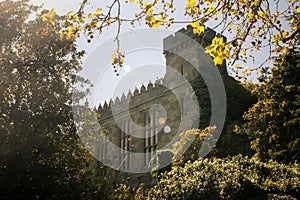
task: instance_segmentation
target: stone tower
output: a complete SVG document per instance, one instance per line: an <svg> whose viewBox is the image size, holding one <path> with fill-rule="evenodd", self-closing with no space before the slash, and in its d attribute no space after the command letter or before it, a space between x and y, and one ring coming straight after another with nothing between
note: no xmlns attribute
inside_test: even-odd
<svg viewBox="0 0 300 200"><path fill-rule="evenodd" d="M210 56L204 52L206 47L210 45L213 39L216 35L215 31L209 28L206 28L205 32L199 35L193 33L193 29L190 25L185 28L182 28L173 35L167 36L163 41L163 45L164 53L166 60L166 65L169 67L174 69L184 76L188 81L194 80L200 74L193 68L200 68L215 67ZM227 76L226 60L224 60L223 64L217 66L221 74ZM166 76L171 73L167 68ZM191 63L198 63L195 65L191 67ZM225 37L222 38L226 41Z"/></svg>

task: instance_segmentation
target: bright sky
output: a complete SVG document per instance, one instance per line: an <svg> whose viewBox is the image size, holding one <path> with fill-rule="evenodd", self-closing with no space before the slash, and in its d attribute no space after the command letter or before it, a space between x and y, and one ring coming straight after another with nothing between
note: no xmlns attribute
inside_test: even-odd
<svg viewBox="0 0 300 200"><path fill-rule="evenodd" d="M111 55L116 46L113 40L117 29L113 26L107 30L99 37L97 36L91 43L87 43L86 38L81 38L77 41L79 48L87 51L83 64L83 72L80 74L90 79L94 86L92 89L92 97L89 98L90 104L96 106L101 102L103 104L104 100L108 100L114 96L122 96L121 88L116 93L114 89L122 79L126 78L128 81L128 85L121 87L125 94L130 90L134 90L134 88L140 86L142 82L148 84L150 79L153 83L158 78L163 77L165 72L165 60L162 51L162 39L185 26L181 24L176 24L169 29L168 34L162 34L160 38L160 48L145 48L136 50L132 49L123 49L126 53L126 57L123 70L117 78L114 73L111 64ZM45 8L50 9L54 8L58 14L64 14L71 10L77 10L79 7L80 0L30 0L35 4L39 5L44 4ZM131 7L133 4L123 4L122 14L123 16L133 18L135 8ZM97 6L104 8L107 3L108 5L109 0L100 1L92 0L90 5L87 9L95 10ZM134 31L131 26L124 24L121 33L124 33ZM179 8L177 16L184 20L182 12ZM144 29L148 27L142 24L135 29ZM184 0L180 3L176 6L183 7ZM124 41L120 41L122 46ZM151 40L154 38L149 38L147 39Z"/></svg>

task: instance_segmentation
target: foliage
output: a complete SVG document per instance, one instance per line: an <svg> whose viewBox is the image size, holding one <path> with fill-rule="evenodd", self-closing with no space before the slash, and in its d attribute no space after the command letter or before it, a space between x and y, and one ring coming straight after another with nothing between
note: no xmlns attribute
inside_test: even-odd
<svg viewBox="0 0 300 200"><path fill-rule="evenodd" d="M72 117L72 110L71 105L73 86L77 73L81 68L80 60L84 52L79 52L73 40L61 39L58 32L60 28L55 24L44 23L40 16L48 11L44 11L40 14L38 7L29 5L28 0L0 2L0 30L1 34L0 43L0 65L1 77L0 92L1 96L0 101L0 191L1 199L90 199L95 196L94 192L99 186L92 183L91 173L86 169L92 157L85 149L78 138ZM50 16L59 21L59 16Z"/></svg>
<svg viewBox="0 0 300 200"><path fill-rule="evenodd" d="M285 165L272 162L263 163L246 157L237 156L232 158L220 159L215 158L205 159L200 159L194 162L188 162L184 167L174 166L171 171L162 174L157 184L150 190L146 199L275 199L299 199L300 173L298 164Z"/></svg>
<svg viewBox="0 0 300 200"><path fill-rule="evenodd" d="M250 148L249 140L247 136L243 135L238 135L233 132L235 125L241 125L243 121L242 117L244 112L255 103L255 98L251 94L249 90L244 87L245 85L226 75L222 76L226 92L227 106L226 117L224 127L220 138L217 143L217 146L211 154L218 157L224 157L230 155L236 155L240 153L247 155L251 155ZM202 77L201 76L197 78L192 82L193 91L194 90L198 99L199 105L201 110L200 114L200 118L199 129L203 130L210 125L211 109L210 95L207 87Z"/></svg>
<svg viewBox="0 0 300 200"><path fill-rule="evenodd" d="M216 65L220 65L222 64L224 59L228 59L229 44L224 43L223 37L216 37L212 40L212 44L206 48L205 52L207 53L214 58L214 62Z"/></svg>
<svg viewBox="0 0 300 200"><path fill-rule="evenodd" d="M91 109L87 102L86 101L85 105L73 105L72 109L73 113L73 118L76 124L77 132L77 133L80 137L81 141L84 145L87 150L93 155L95 155L96 151L97 144L100 140L101 136L103 136L104 135L106 131L101 128L99 124L98 119L100 115L99 113L96 113L95 109Z"/></svg>
<svg viewBox="0 0 300 200"><path fill-rule="evenodd" d="M292 164L286 165L271 161L265 163L239 155L234 157L228 157L224 159L214 158L201 158L193 162L189 162L184 166L173 166L171 170L163 173L159 175L157 184L150 188L145 188L142 184L137 188L129 186L121 183L114 191L112 195L112 199L193 199L197 200L200 199L288 199L295 200L299 198L300 178L299 164Z"/></svg>
<svg viewBox="0 0 300 200"><path fill-rule="evenodd" d="M246 122L243 127L239 131L248 135L252 139L251 146L256 152L256 157L262 160L273 159L284 162L289 162L300 161L299 152L300 145L299 112L299 94L300 90L299 83L300 66L299 61L300 58L299 49L292 49L288 53L277 59L277 63L272 70L271 77L261 77L260 79L266 83L264 84L258 85L253 89L253 93L257 95L258 100L248 112L243 115Z"/></svg>
<svg viewBox="0 0 300 200"><path fill-rule="evenodd" d="M244 123L242 116L244 112L248 110L255 102L255 98L247 88L246 84L240 82L231 77L223 77L226 92L227 104L227 110L225 124L223 131L217 143L217 147L216 151L214 155L218 157L225 157L228 155L233 156L241 153L249 156L253 154L250 148L250 142L248 137L244 135L239 135L233 132L236 125L240 125Z"/></svg>
<svg viewBox="0 0 300 200"><path fill-rule="evenodd" d="M187 162L188 161L194 161L199 158L198 153L199 155L200 148L207 148L212 145L209 143L216 143L211 140L213 140L212 136L214 131L216 127L208 127L203 130L195 129L190 130L180 133L180 141L176 142L173 146L173 147L172 151L174 155L173 157L174 161L177 160L176 164L183 164ZM203 143L204 139L205 137L207 141Z"/></svg>
<svg viewBox="0 0 300 200"><path fill-rule="evenodd" d="M254 0L250 1L240 0L233 1L219 0L186 0L184 7L176 7L177 3L172 0L153 0L149 1L139 0L112 0L106 3L106 7L99 7L99 5L88 5L93 2L87 0L83 0L78 11L70 11L67 15L61 31L61 36L74 39L82 33L87 37L88 43L93 39L95 34L100 34L113 25L117 26L116 39L117 47L113 57L118 59L113 59L113 63L122 68L124 54L120 48L119 36L123 24L128 23L134 28L144 22L149 28L168 27L175 23L183 23L190 24L193 28L195 34L202 34L207 26L207 24L214 24L213 29L218 29L220 34L215 37L213 44L207 47L206 51L214 58L215 64L222 64L223 60L228 58L233 68L235 61L242 61L246 63L248 59L254 59L254 53L268 47L270 51L265 57L270 60L272 53L279 54L288 50L294 43L300 31L299 25L300 7L296 0L287 0L283 1L273 0ZM183 11L188 20L182 21L176 18L177 9ZM242 74L245 74L252 70L243 64L243 68L236 65L238 71L242 70ZM231 35L232 39L225 41L219 36L223 34ZM135 11L131 13L128 9L126 17L124 17L123 10L130 6ZM127 15L132 13L132 18ZM50 24L54 21L50 19ZM256 69L259 69L263 64Z"/></svg>
<svg viewBox="0 0 300 200"><path fill-rule="evenodd" d="M139 187L132 187L125 184L121 184L117 186L116 186L110 198L116 200L126 200L130 199L139 200L145 199L149 190L150 189L146 188L144 184L140 184Z"/></svg>
<svg viewBox="0 0 300 200"><path fill-rule="evenodd" d="M113 192L111 198L112 199L124 200L127 199L133 199L133 192L131 187L125 184L121 184L117 186L116 187Z"/></svg>

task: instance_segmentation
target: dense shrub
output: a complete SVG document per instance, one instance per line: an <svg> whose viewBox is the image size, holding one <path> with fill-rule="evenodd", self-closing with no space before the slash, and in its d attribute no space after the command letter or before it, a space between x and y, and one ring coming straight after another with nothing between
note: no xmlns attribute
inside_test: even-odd
<svg viewBox="0 0 300 200"><path fill-rule="evenodd" d="M271 161L265 163L240 156L230 158L222 159L213 158L209 159L199 159L194 162L189 162L183 167L174 166L171 171L163 173L160 177L156 186L150 189L147 199L234 199L299 199L300 177L300 168L299 164L294 164L286 165Z"/></svg>
<svg viewBox="0 0 300 200"><path fill-rule="evenodd" d="M110 199L117 200L125 200L130 199L139 200L146 199L147 194L149 189L144 186L146 185L142 184L137 188L128 186L129 185L123 184L119 184L113 191L110 197Z"/></svg>

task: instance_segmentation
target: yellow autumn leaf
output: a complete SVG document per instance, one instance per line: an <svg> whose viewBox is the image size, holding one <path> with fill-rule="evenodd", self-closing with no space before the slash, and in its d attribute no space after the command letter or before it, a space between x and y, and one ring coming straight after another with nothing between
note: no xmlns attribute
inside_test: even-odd
<svg viewBox="0 0 300 200"><path fill-rule="evenodd" d="M272 39L272 41L275 45L279 45L278 44L281 40L283 38L287 36L288 34L288 32L284 31L283 30L280 34L280 32L275 35Z"/></svg>
<svg viewBox="0 0 300 200"><path fill-rule="evenodd" d="M282 36L285 37L288 35L288 32L284 31L282 31Z"/></svg>
<svg viewBox="0 0 300 200"><path fill-rule="evenodd" d="M190 25L193 27L197 27L201 25L200 24L198 21L194 21L196 22L192 22Z"/></svg>
<svg viewBox="0 0 300 200"><path fill-rule="evenodd" d="M256 1L252 1L254 2L251 2L250 6L253 7L259 6L258 5L258 3Z"/></svg>
<svg viewBox="0 0 300 200"><path fill-rule="evenodd" d="M214 58L214 61L215 65L221 65L223 63L223 59L220 57L218 56Z"/></svg>
<svg viewBox="0 0 300 200"><path fill-rule="evenodd" d="M70 11L65 15L69 16L73 15L73 11Z"/></svg>
<svg viewBox="0 0 300 200"><path fill-rule="evenodd" d="M116 64L117 62L117 56L114 52L114 54L112 54L112 64Z"/></svg>
<svg viewBox="0 0 300 200"><path fill-rule="evenodd" d="M54 26L55 25L55 21L52 19L55 17L56 13L54 9L51 9L49 12L42 15L42 21L50 21L48 22Z"/></svg>
<svg viewBox="0 0 300 200"><path fill-rule="evenodd" d="M67 34L67 38L71 38L73 34L74 28L75 27L71 26L68 31Z"/></svg>
<svg viewBox="0 0 300 200"><path fill-rule="evenodd" d="M230 14L235 15L237 12L237 10L235 9L231 9L230 12Z"/></svg>
<svg viewBox="0 0 300 200"><path fill-rule="evenodd" d="M280 33L276 34L272 39L272 42L276 45L278 45L279 42L281 37Z"/></svg>
<svg viewBox="0 0 300 200"><path fill-rule="evenodd" d="M150 22L151 23L155 22L155 18L152 16L147 16L145 19L145 20Z"/></svg>
<svg viewBox="0 0 300 200"><path fill-rule="evenodd" d="M263 17L264 17L265 13L262 11L258 11L258 16Z"/></svg>
<svg viewBox="0 0 300 200"><path fill-rule="evenodd" d="M280 52L285 53L288 51L288 47L286 46L285 46L281 48L280 51Z"/></svg>
<svg viewBox="0 0 300 200"><path fill-rule="evenodd" d="M48 15L44 14L42 16L42 21L47 21L47 16Z"/></svg>
<svg viewBox="0 0 300 200"><path fill-rule="evenodd" d="M147 9L146 13L149 15L151 15L153 12L153 8L151 7Z"/></svg>
<svg viewBox="0 0 300 200"><path fill-rule="evenodd" d="M296 12L299 13L300 13L300 5L298 8L297 6Z"/></svg>
<svg viewBox="0 0 300 200"><path fill-rule="evenodd" d="M207 10L205 13L205 15L208 15L214 12L216 8L214 5L211 5ZM215 13L216 15L218 14L216 13Z"/></svg>
<svg viewBox="0 0 300 200"><path fill-rule="evenodd" d="M293 24L295 22L295 18L292 17L290 21L290 24Z"/></svg>
<svg viewBox="0 0 300 200"><path fill-rule="evenodd" d="M161 24L161 22L156 22L152 24L151 27L158 28Z"/></svg>
<svg viewBox="0 0 300 200"><path fill-rule="evenodd" d="M102 10L102 8L97 8L96 11L97 14L101 12Z"/></svg>
<svg viewBox="0 0 300 200"><path fill-rule="evenodd" d="M187 7L192 8L196 5L196 0L186 0L187 4Z"/></svg>
<svg viewBox="0 0 300 200"><path fill-rule="evenodd" d="M210 46L206 47L205 53L211 54L212 50L213 52L214 47L213 46Z"/></svg>
<svg viewBox="0 0 300 200"><path fill-rule="evenodd" d="M56 14L56 13L54 9L51 9L48 14L48 16L51 20Z"/></svg>
<svg viewBox="0 0 300 200"><path fill-rule="evenodd" d="M200 34L204 32L205 31L205 27L201 25L199 26L194 28L193 31L194 34Z"/></svg>
<svg viewBox="0 0 300 200"><path fill-rule="evenodd" d="M223 38L224 37L215 37L213 40L211 45L205 48L205 53L207 53L214 58L214 63L217 64L222 64L224 59L228 58L228 52L229 48L228 44L224 43Z"/></svg>
<svg viewBox="0 0 300 200"><path fill-rule="evenodd" d="M254 18L254 14L251 12L247 13L247 14L249 18L249 20L252 20Z"/></svg>

